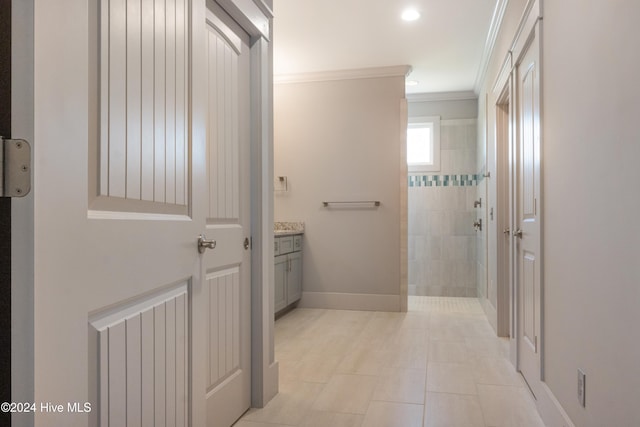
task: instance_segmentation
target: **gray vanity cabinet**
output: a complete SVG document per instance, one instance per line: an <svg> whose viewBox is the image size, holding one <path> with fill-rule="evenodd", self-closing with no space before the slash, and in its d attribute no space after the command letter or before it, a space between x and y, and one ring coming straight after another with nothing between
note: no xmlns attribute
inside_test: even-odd
<svg viewBox="0 0 640 427"><path fill-rule="evenodd" d="M302 295L302 235L275 237L275 278L274 301L274 309L275 313L298 301Z"/></svg>

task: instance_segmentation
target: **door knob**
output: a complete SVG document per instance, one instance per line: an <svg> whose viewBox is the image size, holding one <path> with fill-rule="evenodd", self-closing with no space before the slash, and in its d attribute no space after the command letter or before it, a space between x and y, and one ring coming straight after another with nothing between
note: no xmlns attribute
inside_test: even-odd
<svg viewBox="0 0 640 427"><path fill-rule="evenodd" d="M214 249L216 246L216 241L214 240L207 240L205 236L202 233L198 238L198 251L200 254L204 253L206 249Z"/></svg>
<svg viewBox="0 0 640 427"><path fill-rule="evenodd" d="M507 228L503 230L503 234L508 235L510 234L510 230L511 229Z"/></svg>
<svg viewBox="0 0 640 427"><path fill-rule="evenodd" d="M519 227L514 233L513 235L516 237L521 238L523 237L523 232Z"/></svg>
<svg viewBox="0 0 640 427"><path fill-rule="evenodd" d="M250 246L250 243L249 238L245 238L244 241L243 245L245 250L248 250Z"/></svg>

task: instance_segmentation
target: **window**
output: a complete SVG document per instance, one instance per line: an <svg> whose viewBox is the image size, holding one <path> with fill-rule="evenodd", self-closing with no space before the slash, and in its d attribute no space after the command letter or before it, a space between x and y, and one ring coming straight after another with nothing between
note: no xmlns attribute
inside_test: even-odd
<svg viewBox="0 0 640 427"><path fill-rule="evenodd" d="M440 171L440 143L439 139L440 129L440 117L410 117L407 132L407 163L409 172L415 172Z"/></svg>

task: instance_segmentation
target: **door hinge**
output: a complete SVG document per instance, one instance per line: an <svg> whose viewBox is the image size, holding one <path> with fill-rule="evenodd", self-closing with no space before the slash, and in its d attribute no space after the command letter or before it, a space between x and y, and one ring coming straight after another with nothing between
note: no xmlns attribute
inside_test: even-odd
<svg viewBox="0 0 640 427"><path fill-rule="evenodd" d="M0 197L24 197L31 191L31 149L30 145L27 141L19 139L5 139L0 136Z"/></svg>

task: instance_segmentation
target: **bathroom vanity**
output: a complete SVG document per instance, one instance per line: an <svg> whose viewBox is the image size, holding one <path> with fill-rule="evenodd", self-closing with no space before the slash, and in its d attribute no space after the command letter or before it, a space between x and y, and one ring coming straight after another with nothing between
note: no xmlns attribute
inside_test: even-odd
<svg viewBox="0 0 640 427"><path fill-rule="evenodd" d="M274 311L276 314L293 305L300 300L302 293L302 256L304 225L301 223L276 223L274 230L274 256L275 273L274 294Z"/></svg>

